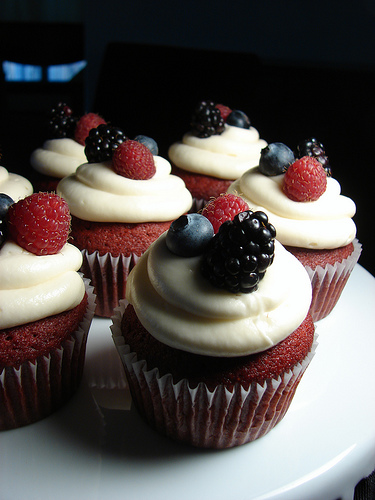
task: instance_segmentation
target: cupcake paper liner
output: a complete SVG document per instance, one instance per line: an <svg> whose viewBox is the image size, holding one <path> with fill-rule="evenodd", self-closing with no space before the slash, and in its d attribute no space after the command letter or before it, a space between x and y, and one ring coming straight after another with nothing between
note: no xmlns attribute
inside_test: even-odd
<svg viewBox="0 0 375 500"><path fill-rule="evenodd" d="M340 263L334 265L328 264L324 267L318 266L314 269L308 266L304 266L309 275L312 285L313 294L310 312L315 322L324 318L332 311L339 299L352 271L360 256L362 250L362 246L356 238L353 242L354 249L351 255Z"/></svg>
<svg viewBox="0 0 375 500"><path fill-rule="evenodd" d="M115 257L109 252L101 256L98 251L91 253L85 250L81 250L83 258L83 262L81 270L86 277L90 279L96 294L96 306L95 315L110 318L113 314L114 308L118 306L120 300L125 297L126 284L128 275L137 262L140 256L133 254L126 256L122 254Z"/></svg>
<svg viewBox="0 0 375 500"><path fill-rule="evenodd" d="M28 361L22 363L18 369L11 367L5 367L0 374L0 430L16 428L35 422L51 414L67 402L77 389L82 377L88 333L95 310L95 295L88 279L84 278L85 287L88 298L88 305L86 313L77 330L68 336L59 347L54 349L47 355L38 357L34 362Z"/></svg>
<svg viewBox="0 0 375 500"><path fill-rule="evenodd" d="M157 367L148 371L146 360L137 360L137 354L131 351L121 335L121 318L126 306L126 301L122 301L113 318L112 335L126 373L134 404L148 423L158 431L175 440L187 443L199 448L230 448L250 442L268 433L284 416L289 407L299 382L315 352L317 344L317 335L309 353L304 360L278 378L266 380L263 385L253 383L246 389L238 382L230 392L224 385L219 385L211 392L203 382L195 388L190 388L187 378L174 383L171 374L160 376Z"/></svg>

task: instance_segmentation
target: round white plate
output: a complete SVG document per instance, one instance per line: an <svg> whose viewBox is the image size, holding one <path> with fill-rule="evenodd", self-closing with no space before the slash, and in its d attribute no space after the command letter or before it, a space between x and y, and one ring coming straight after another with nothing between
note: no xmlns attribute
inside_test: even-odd
<svg viewBox="0 0 375 500"><path fill-rule="evenodd" d="M0 433L0 500L79 500L146 500L238 499L317 500L352 499L355 485L375 468L375 400L374 393L375 371L375 332L372 318L375 295L375 279L361 267L357 265L334 311L326 318L318 323L319 343L316 353L299 386L291 406L284 419L267 435L252 443L228 450L200 450L176 443L156 433L143 422L134 409L130 408L125 382L111 339L110 320L95 319L89 335L85 379L78 392L66 406L55 414L30 426Z"/></svg>

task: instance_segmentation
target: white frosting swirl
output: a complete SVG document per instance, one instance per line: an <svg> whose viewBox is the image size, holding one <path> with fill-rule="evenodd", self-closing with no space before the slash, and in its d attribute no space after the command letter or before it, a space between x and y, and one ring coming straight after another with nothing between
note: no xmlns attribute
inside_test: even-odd
<svg viewBox="0 0 375 500"><path fill-rule="evenodd" d="M66 244L60 252L52 255L40 256L35 255L25 250L12 241L7 241L0 250L0 329L4 329L34 321L72 309L80 303L85 293L84 283L78 272L82 264L82 254L77 248L70 244Z"/></svg>
<svg viewBox="0 0 375 500"><path fill-rule="evenodd" d="M159 156L154 156L156 172L152 178L147 180L136 180L117 175L111 166L111 162L83 164L77 169L76 173L61 180L57 188L57 193L66 200L72 214L84 220L104 222L125 222L129 223L150 222L157 222L173 220L189 210L192 204L192 198L183 181L178 177L170 174L171 169L170 162Z"/></svg>
<svg viewBox="0 0 375 500"><path fill-rule="evenodd" d="M15 202L33 193L33 187L31 183L24 177L20 175L7 172L9 171L0 165L0 193L4 193L11 197Z"/></svg>
<svg viewBox="0 0 375 500"><path fill-rule="evenodd" d="M253 126L248 129L232 126L226 124L224 132L219 135L214 135L207 138L200 138L189 132L184 135L181 142L177 142L171 145L168 152L168 156L173 164L182 169L195 173L203 174L223 179L232 180L237 179L247 170L258 165L261 149L267 146L267 142L260 138L257 130Z"/></svg>
<svg viewBox="0 0 375 500"><path fill-rule="evenodd" d="M58 178L62 178L66 176L74 173L78 166L87 161L84 151L84 146L83 146L71 138L62 138L60 139L54 139L45 141L42 147L37 149L31 154L30 161L33 168L42 174Z"/></svg>
<svg viewBox="0 0 375 500"><path fill-rule="evenodd" d="M228 192L240 195L249 205L252 210L261 210L267 213L271 222L275 226L277 233L277 238L283 245L314 249L330 249L344 246L352 242L356 234L356 226L352 219L356 210L355 204L351 199L340 194L341 188L337 180L327 177L327 189L317 201L299 202L289 199L282 190L283 179L284 175L266 177L256 169L247 171L241 178L237 180L229 187Z"/></svg>
<svg viewBox="0 0 375 500"><path fill-rule="evenodd" d="M274 261L267 271L257 290L249 294L241 293L235 294L213 287L200 273L200 257L183 258L172 254L165 245L166 232L145 253L131 272L127 280L126 298L134 307L138 317L145 328L158 340L172 347L198 354L227 357L251 354L265 350L283 340L299 326L306 316L310 306L312 292L310 280L306 272L297 259L276 242Z"/></svg>

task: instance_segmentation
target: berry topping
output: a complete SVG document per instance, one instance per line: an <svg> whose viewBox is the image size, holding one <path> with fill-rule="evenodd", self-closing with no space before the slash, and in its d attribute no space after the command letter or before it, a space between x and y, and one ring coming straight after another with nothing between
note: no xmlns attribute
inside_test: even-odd
<svg viewBox="0 0 375 500"><path fill-rule="evenodd" d="M106 121L102 117L95 113L87 113L80 118L77 123L74 135L74 139L80 144L84 146L86 137L89 135L90 130L95 128L102 124L106 124Z"/></svg>
<svg viewBox="0 0 375 500"><path fill-rule="evenodd" d="M227 118L226 123L229 125L241 128L248 129L249 129L251 125L250 121L248 117L243 111L237 110L233 110Z"/></svg>
<svg viewBox="0 0 375 500"><path fill-rule="evenodd" d="M13 199L11 197L4 193L0 193L0 247L2 246L5 241L7 234L7 232L6 215L8 211L10 206L14 203Z"/></svg>
<svg viewBox="0 0 375 500"><path fill-rule="evenodd" d="M156 156L159 152L157 143L156 142L153 138L143 135L138 135L133 139L143 144L150 149L151 153Z"/></svg>
<svg viewBox="0 0 375 500"><path fill-rule="evenodd" d="M116 173L129 179L142 180L146 180L152 178L156 171L153 155L147 147L139 142L134 140L127 140L119 145L117 149L114 151L112 159L114 169Z"/></svg>
<svg viewBox="0 0 375 500"><path fill-rule="evenodd" d="M216 107L214 102L210 101L202 101L197 107L194 111L191 122L191 126L196 133L198 137L203 138L209 137L213 135L217 135L221 134L224 130L224 119L222 118L220 110Z"/></svg>
<svg viewBox="0 0 375 500"><path fill-rule="evenodd" d="M65 200L53 193L39 192L41 193L35 193L11 205L8 211L8 227L10 235L16 242L19 246L32 253L38 255L45 255L54 254L60 251L66 243L69 235L71 219L68 206Z"/></svg>
<svg viewBox="0 0 375 500"><path fill-rule="evenodd" d="M105 124L100 124L97 128L91 129L88 136L85 141L85 154L89 163L97 163L111 160L114 150L127 139L124 133L121 129Z"/></svg>
<svg viewBox="0 0 375 500"><path fill-rule="evenodd" d="M300 142L297 147L296 157L301 158L304 156L311 156L318 160L322 165L325 171L327 176L331 176L331 168L329 162L328 157L325 152L324 147L316 138L310 138Z"/></svg>
<svg viewBox="0 0 375 500"><path fill-rule="evenodd" d="M206 217L196 213L190 213L192 214L183 215L174 221L172 223L167 233L166 240L166 245L171 252L182 257L189 257L196 256L202 253L207 245L211 240L214 234L212 225Z"/></svg>
<svg viewBox="0 0 375 500"><path fill-rule="evenodd" d="M212 224L215 234L217 233L222 223L228 220L233 220L234 216L241 212L248 210L249 208L248 204L240 197L233 194L225 193L212 200L203 208L202 213Z"/></svg>
<svg viewBox="0 0 375 500"><path fill-rule="evenodd" d="M285 174L283 184L283 191L288 197L294 201L302 202L305 201L315 201L325 192L327 184L327 176L320 162L309 156L305 156L291 164Z"/></svg>
<svg viewBox="0 0 375 500"><path fill-rule="evenodd" d="M288 169L289 165L295 161L294 155L291 149L284 144L280 142L274 142L276 143L271 143L261 150L261 153L259 163L259 171L263 174L267 176L273 176L278 175L284 173Z"/></svg>
<svg viewBox="0 0 375 500"><path fill-rule="evenodd" d="M231 114L232 110L228 106L221 104L216 104L216 108L218 108L222 117L225 122L230 114Z"/></svg>
<svg viewBox="0 0 375 500"><path fill-rule="evenodd" d="M274 242L276 231L273 225L268 222L268 217L264 212L247 210L236 215L232 221L227 221L222 224L218 232L209 243L203 255L202 264L202 274L216 287L225 289L233 293L248 293L257 289L259 281L263 278L266 270L273 262L274 252Z"/></svg>
<svg viewBox="0 0 375 500"><path fill-rule="evenodd" d="M52 138L66 138L64 137L72 138L74 137L74 133L78 119L77 117L73 116L73 111L65 102L61 102L51 110L48 127L49 127L49 132Z"/></svg>

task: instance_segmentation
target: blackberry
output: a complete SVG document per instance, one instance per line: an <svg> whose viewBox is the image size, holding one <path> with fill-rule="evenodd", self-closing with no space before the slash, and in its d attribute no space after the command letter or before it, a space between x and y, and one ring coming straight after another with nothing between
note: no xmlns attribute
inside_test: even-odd
<svg viewBox="0 0 375 500"><path fill-rule="evenodd" d="M60 102L58 105L51 110L49 120L48 126L49 132L52 138L73 138L76 125L78 121L78 117L75 117L71 108L64 102Z"/></svg>
<svg viewBox="0 0 375 500"><path fill-rule="evenodd" d="M128 138L121 129L107 124L102 124L97 127L90 130L89 134L85 141L85 154L89 163L95 163L110 160L115 149Z"/></svg>
<svg viewBox="0 0 375 500"><path fill-rule="evenodd" d="M300 142L297 147L296 156L301 159L304 156L309 156L313 157L319 161L322 165L325 171L327 176L331 176L331 168L328 157L325 152L324 147L316 138L310 138Z"/></svg>
<svg viewBox="0 0 375 500"><path fill-rule="evenodd" d="M192 116L191 122L191 126L196 133L198 137L203 138L209 137L213 135L220 135L224 130L224 120L219 110L212 101L202 101L196 108Z"/></svg>
<svg viewBox="0 0 375 500"><path fill-rule="evenodd" d="M236 215L232 221L227 221L222 224L218 232L209 243L203 255L201 269L202 273L214 286L225 289L233 293L249 293L257 289L258 284L263 277L267 268L272 264L274 256L274 242L276 231L273 225L269 223L267 215L263 212L247 210Z"/></svg>

